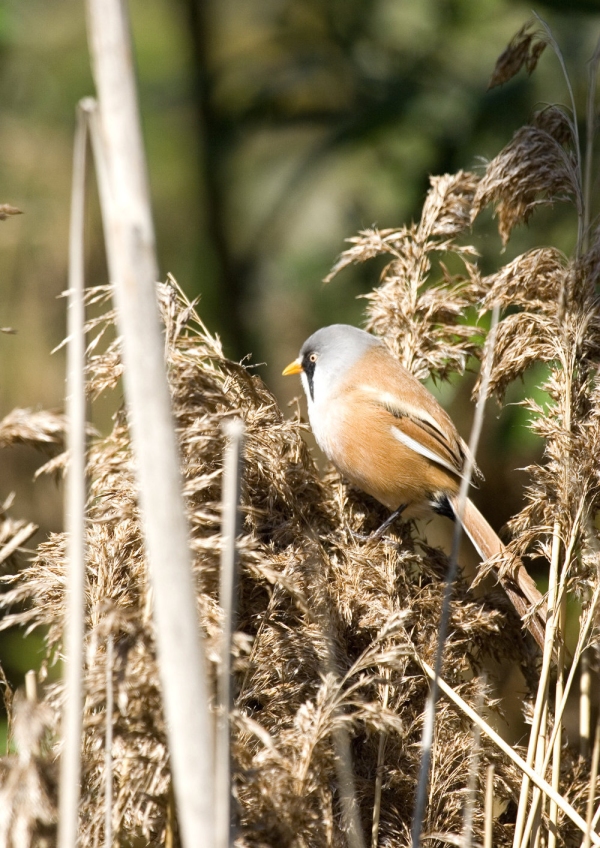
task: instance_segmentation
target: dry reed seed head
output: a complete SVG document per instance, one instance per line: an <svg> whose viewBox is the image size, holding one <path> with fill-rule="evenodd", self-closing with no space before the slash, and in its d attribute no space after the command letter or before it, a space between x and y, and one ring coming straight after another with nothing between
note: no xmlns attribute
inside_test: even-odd
<svg viewBox="0 0 600 848"><path fill-rule="evenodd" d="M546 248L530 251L482 282L489 288L481 308L497 303L506 308L518 307L524 311L506 317L498 328L489 390L501 397L511 381L524 375L528 367L541 361L548 364L548 376L541 388L547 393L548 403L542 406L530 399L524 402L531 414L530 428L545 441L545 464L527 469L531 479L525 509L509 524L516 540L511 547L521 555L531 551L549 558L549 542L558 514L561 518L561 533L565 545L574 551L586 546L584 529L598 509L598 474L595 461L600 443L596 374L600 349L598 301L590 281L597 271L593 246L587 255L569 263L558 251ZM544 119L554 116L556 136L566 124L559 111L545 110ZM598 577L589 572L580 580L569 578L567 586L592 585ZM580 558L565 564L576 575ZM561 140L568 140L571 130L567 125Z"/></svg>
<svg viewBox="0 0 600 848"><path fill-rule="evenodd" d="M595 459L600 445L596 375L600 346L598 301L585 278L589 260L566 262L558 252L545 249L525 254L484 282L492 284L483 305L499 302L506 307L518 305L524 312L507 316L498 327L490 386L490 390L501 396L511 381L524 374L528 367L539 362L548 363L548 375L541 388L547 393L548 403L542 406L529 399L523 403L533 415L529 427L545 441L545 464L527 469L531 479L525 509L509 524L516 539L513 548L522 555L529 551L549 555L548 540L552 534L557 515L561 516L561 533L565 546L572 551L581 550L586 543L584 529L599 508L597 463ZM579 585L592 585L598 577L588 572ZM564 566L577 574L577 560L572 558ZM576 587L578 581L569 579L568 586Z"/></svg>
<svg viewBox="0 0 600 848"><path fill-rule="evenodd" d="M559 352L559 343L556 337L556 325L553 320L543 315L522 312L506 316L497 327L494 351L487 354L494 358L490 376L489 393L494 394L501 400L508 386L516 379L523 376L527 369L538 362L554 362Z"/></svg>
<svg viewBox="0 0 600 848"><path fill-rule="evenodd" d="M598 286L600 279L600 227L596 227L590 234L588 250L580 255L573 263L572 296L577 300L594 300L597 296Z"/></svg>
<svg viewBox="0 0 600 848"><path fill-rule="evenodd" d="M562 124L547 123L543 128L534 124L523 127L517 131L510 142L488 165L485 174L478 185L473 202L472 220L489 204L494 204L500 233L504 246L508 241L512 230L518 223L526 223L537 206L567 199L574 200L578 211L583 205L575 155L569 147L563 146ZM550 129L558 131L558 139L551 134Z"/></svg>
<svg viewBox="0 0 600 848"><path fill-rule="evenodd" d="M368 301L366 328L381 336L404 365L421 380L433 375L442 380L454 371L463 371L469 356L478 354L481 343L481 330L464 322L464 314L481 296L481 285L475 247L454 241L469 225L473 198L476 192L477 178L473 173L460 171L456 174L432 178L419 224L397 230L367 230L349 240L354 246L343 252L325 281L329 281L349 264L365 262L377 256L388 256L390 260L382 272L380 285L365 297ZM451 257L452 268L439 258L445 254ZM437 279L433 278L434 266Z"/></svg>
<svg viewBox="0 0 600 848"><path fill-rule="evenodd" d="M252 377L233 363L203 361L198 341L192 344L180 337L189 358L176 351L170 374L180 376L179 366L188 368L180 383L173 381L177 420L189 441L183 440L184 467L193 527L209 524L213 538L195 546L197 569L206 582L206 566L217 575L220 492L219 475L222 443L217 422L222 415L230 414L236 400L243 400L259 438L250 446L257 454L258 485L266 502L264 509L254 508L252 518L255 527L275 538L285 524L284 518L298 494L306 496L307 474L313 487L318 489L318 481L296 429L296 444L292 443L294 424L284 422L270 395ZM90 450L91 501L90 516L92 521L88 537L90 614L92 628L104 616L107 596L149 631L150 654L140 666L154 679L151 693L149 680L139 680L140 665L128 661L129 672L134 671L131 687L143 715L152 722L146 733L149 740L156 738L156 715L160 716L156 671L153 662L151 631L145 596L145 578L127 433L122 421L117 421L113 435ZM25 578L31 589L39 578L46 584L35 613L36 621L59 621L63 588L62 540L52 540L47 560L39 559ZM140 793L140 781L130 776L122 785L133 789L123 792L117 802L123 810L124 829L139 827L149 829L150 813L135 810L140 797L148 797L147 787ZM199 600L208 634L217 635L220 623L215 600L201 595ZM280 491L274 490L268 466L274 466L263 419L270 418L275 433L270 442L278 445ZM164 797L169 784L165 750L159 746L157 755L146 760L162 761L165 778L156 792ZM94 367L104 383L111 377L106 355L95 358ZM252 420L253 408L261 399L261 393L268 400L262 422ZM103 674L99 679L88 681L99 696L99 710L103 699ZM257 559L257 544L250 537L244 552ZM208 355L217 359L221 352L205 338ZM142 719L137 715L138 750L144 737ZM61 626L49 632L50 643L58 644ZM271 526L275 502L280 516L273 533ZM120 645L124 641L122 623L115 634ZM101 752L100 731L97 740L89 749ZM18 598L18 590L5 598L7 605ZM102 756L99 752L92 770L101 768ZM157 811L157 797L148 805ZM311 509L301 518L310 522ZM177 321L182 325L181 309L177 311ZM128 758L140 755L131 750ZM203 479L193 477L196 470ZM130 705L128 715L136 713ZM201 543L204 532L196 540Z"/></svg>
<svg viewBox="0 0 600 848"><path fill-rule="evenodd" d="M471 224L470 212L477 187L479 177L473 173L461 170L454 174L445 174L441 176L430 176L430 188L424 203L419 226L418 237L422 242L437 236L445 239L454 238L469 228Z"/></svg>
<svg viewBox="0 0 600 848"><path fill-rule="evenodd" d="M488 311L496 304L505 307L518 306L529 311L535 310L552 315L556 315L561 290L565 284L565 276L568 272L566 257L557 249L549 247L531 249L511 261L497 272L482 279L482 286L486 292L480 307L482 313Z"/></svg>
<svg viewBox="0 0 600 848"><path fill-rule="evenodd" d="M17 751L15 755L8 755L0 759L0 844L9 848L29 848L33 846L51 845L55 843L55 827L57 819L57 776L56 763L44 750L44 740L52 726L53 712L47 704L33 704L27 701L21 693L16 693L12 715L14 739Z"/></svg>
<svg viewBox="0 0 600 848"><path fill-rule="evenodd" d="M0 204L0 220L5 220L10 217L17 215L22 214L22 210L19 209L8 204Z"/></svg>
<svg viewBox="0 0 600 848"><path fill-rule="evenodd" d="M9 513L15 499L15 493L11 492L6 498L4 502L0 504L0 568L3 572L12 571L16 566L17 554L38 529L37 525L22 519L15 519ZM2 681L2 673L0 668L0 681Z"/></svg>
<svg viewBox="0 0 600 848"><path fill-rule="evenodd" d="M47 452L59 450L63 448L66 425L66 420L64 416L48 411L15 408L0 421L0 449L17 444L27 445Z"/></svg>
<svg viewBox="0 0 600 848"><path fill-rule="evenodd" d="M532 125L547 133L559 144L567 149L573 149L576 142L576 133L572 118L565 108L555 104L551 104L535 113L531 121Z"/></svg>
<svg viewBox="0 0 600 848"><path fill-rule="evenodd" d="M599 582L600 572L600 554L598 550L598 537L589 513L582 523L578 547L579 555L573 558L570 564L569 577L567 584L568 591L577 598L582 607L582 617L586 614L591 605L594 594ZM587 646L595 646L597 656L600 645L600 613L596 610L590 633L587 640Z"/></svg>
<svg viewBox="0 0 600 848"><path fill-rule="evenodd" d="M560 535L563 551L561 564L567 592L578 597L585 610L592 592L598 584L597 559L592 555L597 546L597 531L593 530L592 516L597 512L598 487L589 457L574 448L578 440L576 435L569 438L569 434L551 432L546 453L546 464L526 467L530 480L526 493L526 504L523 510L508 523L513 536L509 549L522 558L526 555L541 556L550 562L553 539L557 518L560 522Z"/></svg>
<svg viewBox="0 0 600 848"><path fill-rule="evenodd" d="M488 90L511 80L524 66L529 74L533 72L542 53L547 45L544 33L537 29L538 23L534 18L523 25L523 26L513 38L498 59L488 86Z"/></svg>
<svg viewBox="0 0 600 848"><path fill-rule="evenodd" d="M344 250L338 258L328 275L324 279L325 284L331 282L336 275L350 265L359 264L381 255L389 255L395 258L399 258L399 248L405 237L406 227L399 230L391 229L385 229L369 228L361 231L358 235L345 240L354 246Z"/></svg>

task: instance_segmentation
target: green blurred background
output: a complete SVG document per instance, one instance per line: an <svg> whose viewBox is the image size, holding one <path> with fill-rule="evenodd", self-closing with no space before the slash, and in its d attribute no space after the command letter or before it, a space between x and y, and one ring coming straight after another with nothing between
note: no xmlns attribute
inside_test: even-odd
<svg viewBox="0 0 600 848"><path fill-rule="evenodd" d="M482 167L482 160L494 156L536 109L548 102L566 102L566 88L556 57L547 49L531 79L522 72L511 83L488 93L487 86L496 58L534 10L549 22L565 55L581 117L585 112L586 65L600 33L600 3L595 0L348 0L133 0L130 6L162 276L171 271L190 297L201 296L199 311L210 329L221 333L227 354L238 359L248 353L284 405L301 389L278 375L310 332L331 321L361 322L364 303L355 297L377 283L377 267L349 270L327 287L320 282L351 235L365 226L394 227L418 217L430 174ZM64 337L66 272L71 156L76 102L94 91L87 54L84 3L71 0L4 0L0 6L0 202L18 206L24 214L0 224L0 325L16 328L15 336L0 335L0 416L17 406L62 409L65 355L50 352ZM519 507L526 476L517 470L540 456L540 446L527 430L524 410L516 406L488 412L480 459L487 480L476 499L500 527ZM40 523L40 536L61 527L61 491L54 480L31 481L40 458L24 447L1 452L0 500L17 491L13 514ZM541 212L528 228L519 228L504 255L490 215L477 225L475 239L488 272L531 245L554 244L570 253L575 237L575 214L560 206ZM106 283L101 226L92 177L87 218L88 285ZM35 660L38 642L24 654L15 635L0 640L0 656L11 680L17 683ZM440 390L464 436L469 432L471 376ZM104 404L91 411L95 426L106 432L113 406ZM524 387L514 387L511 400L522 398ZM535 373L526 389L535 391Z"/></svg>

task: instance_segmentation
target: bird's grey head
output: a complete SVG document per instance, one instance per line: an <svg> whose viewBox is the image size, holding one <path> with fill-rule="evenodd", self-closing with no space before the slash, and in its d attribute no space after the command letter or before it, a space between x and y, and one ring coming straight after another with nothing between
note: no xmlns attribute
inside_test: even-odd
<svg viewBox="0 0 600 848"><path fill-rule="evenodd" d="M350 368L372 347L381 345L381 341L367 332L349 325L336 324L322 328L309 337L302 346L298 360L302 367L301 378L309 404L314 403L318 404L320 400L327 397Z"/></svg>

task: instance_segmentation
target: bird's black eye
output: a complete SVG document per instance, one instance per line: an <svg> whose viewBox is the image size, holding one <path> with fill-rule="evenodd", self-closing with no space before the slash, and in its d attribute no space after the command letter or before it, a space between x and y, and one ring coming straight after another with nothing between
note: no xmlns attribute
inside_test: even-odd
<svg viewBox="0 0 600 848"><path fill-rule="evenodd" d="M315 354L314 352L310 354L309 359L311 363L316 363L318 357L316 353Z"/></svg>

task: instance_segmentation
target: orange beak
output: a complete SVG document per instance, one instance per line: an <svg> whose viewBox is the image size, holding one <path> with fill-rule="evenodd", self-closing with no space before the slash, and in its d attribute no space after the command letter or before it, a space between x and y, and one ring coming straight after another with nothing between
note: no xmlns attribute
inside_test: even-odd
<svg viewBox="0 0 600 848"><path fill-rule="evenodd" d="M283 370L282 375L285 376L302 373L303 369L301 359L296 359L291 363Z"/></svg>

